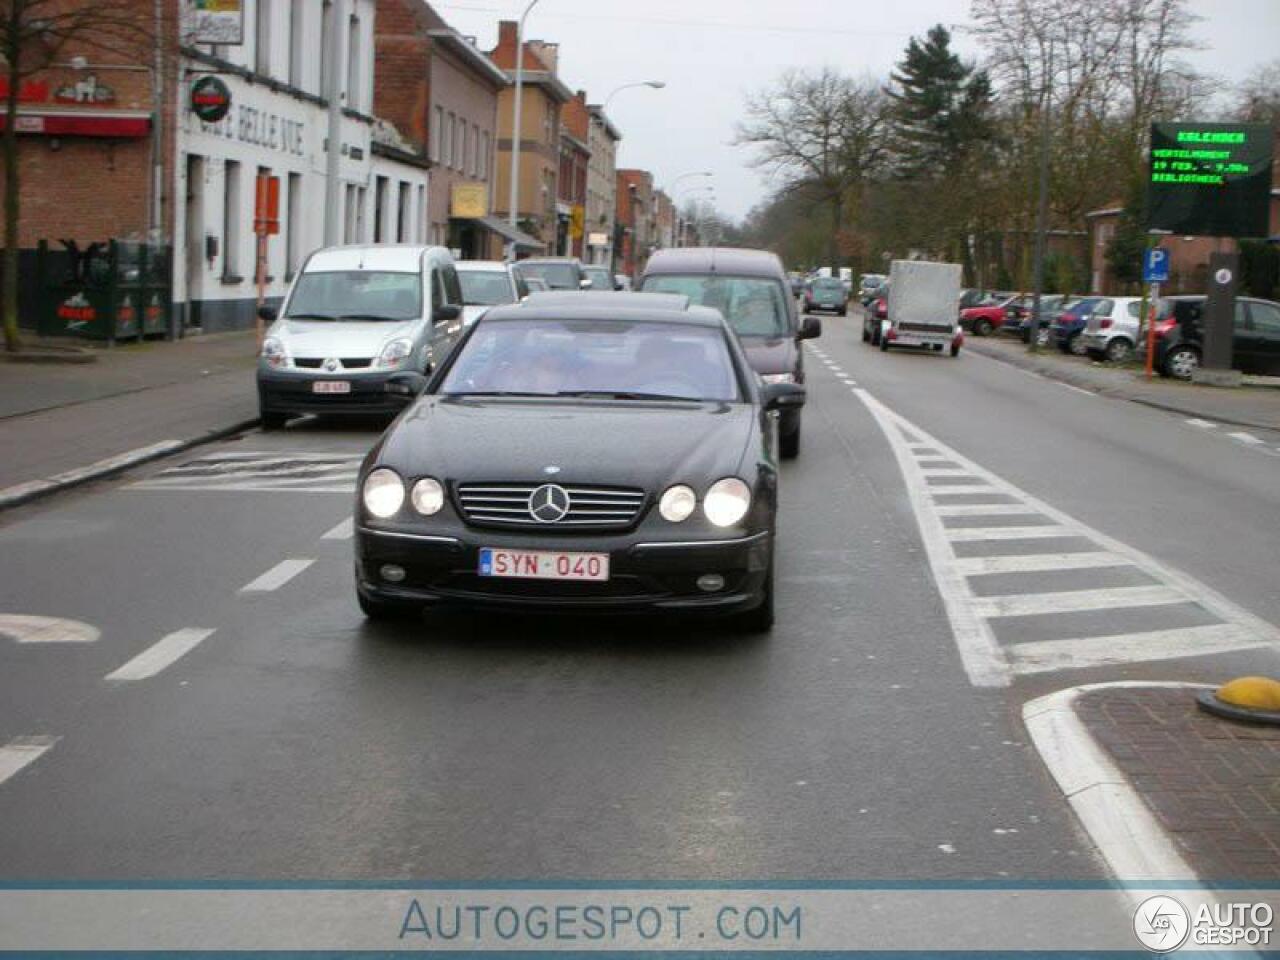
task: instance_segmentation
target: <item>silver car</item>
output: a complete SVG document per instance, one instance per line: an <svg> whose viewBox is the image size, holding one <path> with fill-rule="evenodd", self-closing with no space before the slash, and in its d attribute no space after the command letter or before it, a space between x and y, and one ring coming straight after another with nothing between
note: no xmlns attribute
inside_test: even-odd
<svg viewBox="0 0 1280 960"><path fill-rule="evenodd" d="M278 313L274 307L263 307L262 318L270 322L259 358L257 380L262 428L279 429L292 414L399 413L404 403L384 391L389 376L406 370L426 374L450 352L462 329L462 294L454 262L446 248L414 245L350 245L323 249L312 253L293 282Z"/></svg>
<svg viewBox="0 0 1280 960"><path fill-rule="evenodd" d="M1084 331L1079 335L1084 351L1092 357L1118 363L1128 360L1132 355L1137 343L1141 318L1140 313L1142 298L1130 296L1102 298L1090 315Z"/></svg>
<svg viewBox="0 0 1280 960"><path fill-rule="evenodd" d="M497 261L458 261L456 265L462 290L464 327L470 326L491 307L521 302L528 294L530 289L524 277L508 263Z"/></svg>

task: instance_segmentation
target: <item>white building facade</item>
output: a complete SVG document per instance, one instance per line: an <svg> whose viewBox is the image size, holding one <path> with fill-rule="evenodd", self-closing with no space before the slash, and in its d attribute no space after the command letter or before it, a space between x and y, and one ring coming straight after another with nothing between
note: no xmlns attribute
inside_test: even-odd
<svg viewBox="0 0 1280 960"><path fill-rule="evenodd" d="M595 264L611 265L612 261L616 218L616 151L622 135L613 125L599 105L589 105L590 120L588 146L590 153L587 181L587 196L585 208L586 260Z"/></svg>
<svg viewBox="0 0 1280 960"><path fill-rule="evenodd" d="M278 233L268 238L265 298L278 301L308 254L324 244L329 120L325 93L330 82L327 52L331 30L338 29L342 55L339 66L344 102L341 132L339 239L343 242L424 242L427 216L427 162L414 156L371 118L375 0L245 0L243 44L183 48L176 87L173 254L174 303L184 326L210 331L244 328L253 325L257 301L257 237L254 230L256 181L261 174L279 178ZM191 86L208 75L219 79L230 93L230 109L222 120L208 124L192 112Z"/></svg>

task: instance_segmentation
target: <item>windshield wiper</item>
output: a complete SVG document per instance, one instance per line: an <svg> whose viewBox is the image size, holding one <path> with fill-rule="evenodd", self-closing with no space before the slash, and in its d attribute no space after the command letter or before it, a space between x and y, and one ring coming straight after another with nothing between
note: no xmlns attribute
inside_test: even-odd
<svg viewBox="0 0 1280 960"><path fill-rule="evenodd" d="M688 402L702 402L703 398L677 395L628 391L588 390L558 392L555 396L564 397L633 400L681 401Z"/></svg>
<svg viewBox="0 0 1280 960"><path fill-rule="evenodd" d="M444 396L465 398L474 397L532 397L545 398L558 396L557 394L541 392L507 391L462 391L445 393Z"/></svg>
<svg viewBox="0 0 1280 960"><path fill-rule="evenodd" d="M335 321L340 318L332 315L304 313L286 314L282 319L289 320L326 321Z"/></svg>
<svg viewBox="0 0 1280 960"><path fill-rule="evenodd" d="M346 321L348 320L367 321L402 322L412 318L395 317L373 314L345 314L335 319Z"/></svg>

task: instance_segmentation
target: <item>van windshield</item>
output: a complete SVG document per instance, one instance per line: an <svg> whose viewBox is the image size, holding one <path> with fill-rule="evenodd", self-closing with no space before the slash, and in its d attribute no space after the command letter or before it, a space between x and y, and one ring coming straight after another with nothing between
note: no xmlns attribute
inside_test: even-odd
<svg viewBox="0 0 1280 960"><path fill-rule="evenodd" d="M675 293L689 296L691 304L711 307L719 311L739 336L779 338L788 335L788 316L782 285L774 279L755 277L739 277L716 275L671 275L646 277L643 284L643 292Z"/></svg>
<svg viewBox="0 0 1280 960"><path fill-rule="evenodd" d="M344 271L304 272L298 279L288 302L286 318L317 320L335 320L348 319L400 321L418 319L422 314L422 285L419 273L359 270Z"/></svg>

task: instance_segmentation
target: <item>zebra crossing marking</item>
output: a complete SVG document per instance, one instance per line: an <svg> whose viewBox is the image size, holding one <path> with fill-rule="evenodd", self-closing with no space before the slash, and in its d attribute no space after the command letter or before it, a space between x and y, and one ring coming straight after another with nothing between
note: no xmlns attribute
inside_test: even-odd
<svg viewBox="0 0 1280 960"><path fill-rule="evenodd" d="M274 452L235 451L220 452L175 465L124 487L129 490L162 491L249 491L260 492L353 493L361 457L356 455L303 452L291 455Z"/></svg>

